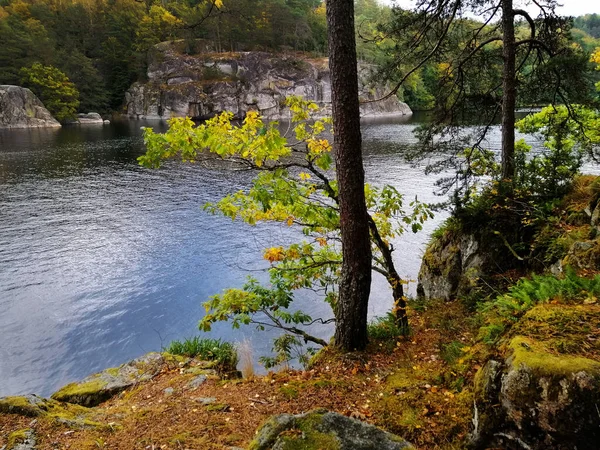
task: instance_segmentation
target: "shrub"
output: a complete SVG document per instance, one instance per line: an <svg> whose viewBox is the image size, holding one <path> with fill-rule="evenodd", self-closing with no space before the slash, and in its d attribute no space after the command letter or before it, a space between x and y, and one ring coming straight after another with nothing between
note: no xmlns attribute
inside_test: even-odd
<svg viewBox="0 0 600 450"><path fill-rule="evenodd" d="M45 66L39 63L35 63L29 68L23 67L20 72L23 85L31 89L55 118L61 122L74 118L79 104L79 93L75 86L63 72L52 66Z"/></svg>
<svg viewBox="0 0 600 450"><path fill-rule="evenodd" d="M384 316L375 318L372 322L368 324L368 336L373 339L380 340L392 339L395 338L410 335L410 327L402 327L398 326L395 316L391 313L388 313Z"/></svg>
<svg viewBox="0 0 600 450"><path fill-rule="evenodd" d="M549 275L533 275L531 279L521 279L517 284L510 288L509 292L482 306L481 311L487 324L480 329L480 337L486 344L491 345L498 341L501 336L529 310L538 304L554 300L566 302L579 302L591 296L600 296L600 275L590 278L579 277L572 268L566 268L564 279Z"/></svg>

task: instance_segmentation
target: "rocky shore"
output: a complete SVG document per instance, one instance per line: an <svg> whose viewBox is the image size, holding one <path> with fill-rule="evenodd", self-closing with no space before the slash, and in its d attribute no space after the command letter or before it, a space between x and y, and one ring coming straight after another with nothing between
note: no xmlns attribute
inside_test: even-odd
<svg viewBox="0 0 600 450"><path fill-rule="evenodd" d="M62 126L44 106L40 100L34 95L32 91L26 88L12 85L0 85L0 128L57 128Z"/></svg>

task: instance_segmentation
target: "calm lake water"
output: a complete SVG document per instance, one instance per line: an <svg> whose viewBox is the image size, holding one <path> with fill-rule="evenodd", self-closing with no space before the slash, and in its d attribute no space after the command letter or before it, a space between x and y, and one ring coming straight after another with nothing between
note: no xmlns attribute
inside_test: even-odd
<svg viewBox="0 0 600 450"><path fill-rule="evenodd" d="M149 123L128 121L104 126L66 127L59 130L0 130L0 364L0 396L30 393L48 395L64 384L167 345L172 340L199 334L196 326L203 313L202 301L228 287L240 287L248 274L264 278L261 256L264 247L286 243L297 234L288 227L270 224L252 227L203 212L202 205L249 185L252 174L171 162L159 171L140 168L135 159L144 152L140 127ZM386 123L367 123L363 129L366 173L369 183L394 185L408 197L433 202L441 200L432 193L436 176L425 176L422 169L405 163L402 156L402 146L414 141L412 131L418 118L405 118ZM400 274L415 281L428 234L445 218L441 213L418 234L408 234L396 243L395 257ZM228 324L218 325L209 335L235 341L250 340L256 358L269 352L271 334L248 328L232 331ZM384 314L391 307L391 297L383 277L376 275L369 310L371 317ZM298 306L316 316L331 316L325 304L306 293L299 295ZM312 330L317 336L330 336L332 328ZM494 129L491 146L498 147L499 133ZM149 124L164 131L165 125L155 122Z"/></svg>

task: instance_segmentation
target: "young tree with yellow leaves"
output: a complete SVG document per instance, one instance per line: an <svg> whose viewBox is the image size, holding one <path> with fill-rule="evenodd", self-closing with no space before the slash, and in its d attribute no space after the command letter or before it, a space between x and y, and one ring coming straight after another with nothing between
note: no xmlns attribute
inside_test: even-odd
<svg viewBox="0 0 600 450"><path fill-rule="evenodd" d="M331 130L331 119L318 119L318 105L293 96L287 100L293 115L294 139L287 139L281 135L276 123L265 124L256 112L250 112L240 126L232 123L233 114L225 113L197 126L188 118L171 119L169 130L164 134L158 134L149 129L145 130L146 153L139 162L146 167L158 167L164 159L176 157L189 162L223 160L258 173L249 190L230 194L217 203L206 205L206 210L254 225L260 222L275 222L300 227L305 239L285 247L272 247L265 249L263 256L270 264L270 286L264 286L251 277L241 289L230 289L213 297L205 304L207 311L200 324L201 329L210 330L212 323L229 320L235 328L243 324L254 324L261 328L274 327L284 331L284 335L275 342L275 349L287 348L302 341L324 346L327 342L308 333L310 325L331 323L338 318L314 318L301 311L293 309L294 292L303 289L311 289L321 294L335 312L340 301L338 288L342 264L338 183L332 176L332 147L326 137ZM416 232L431 214L427 206L414 200L406 211L402 195L392 186L378 187L363 185L368 222L371 233L369 267L381 273L388 279L394 295L395 311L402 314L399 318L399 326L406 326L405 303L401 280L394 266L391 241L408 228Z"/></svg>

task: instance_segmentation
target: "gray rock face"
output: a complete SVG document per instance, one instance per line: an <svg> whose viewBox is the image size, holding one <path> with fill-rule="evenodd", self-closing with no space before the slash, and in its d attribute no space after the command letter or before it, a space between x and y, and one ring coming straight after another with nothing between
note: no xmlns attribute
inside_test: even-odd
<svg viewBox="0 0 600 450"><path fill-rule="evenodd" d="M479 371L476 377L472 443L475 448L495 448L540 450L549 449L565 450L569 449L586 450L597 449L600 442L599 417L597 407L600 402L600 363L587 359L568 356L557 356L540 349L533 340L526 345L523 337L517 337L509 344L514 351L502 362L491 360Z"/></svg>
<svg viewBox="0 0 600 450"><path fill-rule="evenodd" d="M159 373L165 363L165 357L159 353L149 353L117 368L112 368L90 376L79 382L68 384L53 394L51 398L59 401L77 404L90 407L95 406L107 400L118 393L140 382L147 381L151 379Z"/></svg>
<svg viewBox="0 0 600 450"><path fill-rule="evenodd" d="M279 450L295 448L315 448L347 450L390 450L413 449L413 446L401 438L386 432L372 425L336 413L323 410L317 410L298 415L283 414L271 417L258 431L256 438L249 444L249 450Z"/></svg>
<svg viewBox="0 0 600 450"><path fill-rule="evenodd" d="M104 124L104 121L100 115L100 114L94 112L90 112L88 113L81 113L77 115L77 119L76 122L80 124Z"/></svg>
<svg viewBox="0 0 600 450"><path fill-rule="evenodd" d="M459 236L445 235L431 242L427 249L419 271L417 291L420 298L433 299L441 299L447 301L454 299L459 295L467 293L474 284L475 280L483 273L485 267L489 262L485 253L480 251L480 244L476 236L469 234Z"/></svg>
<svg viewBox="0 0 600 450"><path fill-rule="evenodd" d="M61 127L60 123L55 119L36 96L29 89L17 86L7 85L0 85L0 128L19 128L52 127Z"/></svg>
<svg viewBox="0 0 600 450"><path fill-rule="evenodd" d="M324 110L324 115L330 114L331 102L331 85L327 59L301 59L293 56L277 55L261 52L250 52L230 54L208 53L192 56L182 54L180 41L157 44L148 69L148 83L135 83L126 94L126 108L128 116L143 119L163 119L188 116L199 119L211 117L223 111L231 111L240 119L250 110L257 110L267 119L289 119L289 112L283 104L285 97L295 95L317 102ZM394 97L381 102L362 104L361 111L362 117L375 117L389 115L404 115L413 113L408 106ZM374 86L366 82L369 78L370 71L368 66L362 66L360 70L361 86L361 98L366 101L382 97L386 92L385 86Z"/></svg>

